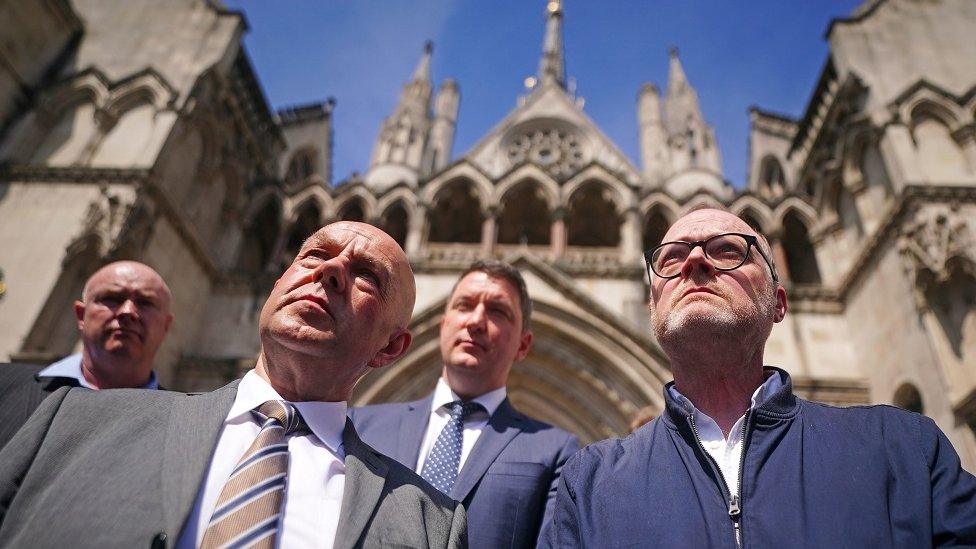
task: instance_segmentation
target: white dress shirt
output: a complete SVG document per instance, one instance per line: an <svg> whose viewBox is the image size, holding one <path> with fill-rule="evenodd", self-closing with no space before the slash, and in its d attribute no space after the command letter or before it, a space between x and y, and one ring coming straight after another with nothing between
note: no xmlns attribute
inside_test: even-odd
<svg viewBox="0 0 976 549"><path fill-rule="evenodd" d="M462 400L457 394L452 391L443 378L439 378L433 396L430 416L426 433L421 446L416 471L420 475L424 464L439 435L451 417L449 411L445 406L453 401ZM462 446L459 468L459 472L486 425L490 417L505 399L507 395L506 387L502 387L470 400L480 404L484 407L485 411L474 412L467 417L464 423Z"/></svg>
<svg viewBox="0 0 976 549"><path fill-rule="evenodd" d="M671 396L688 414L693 415L700 441L705 449L718 465L726 481L731 495L739 496L739 470L743 447L742 430L745 414L737 420L730 430L729 437L725 437L721 429L713 419L696 408L693 403L676 389L675 385L671 385L669 389ZM760 406L782 387L781 377L775 371L753 392L750 411Z"/></svg>
<svg viewBox="0 0 976 549"><path fill-rule="evenodd" d="M289 468L284 496L282 517L279 526L278 547L318 547L331 548L334 543L344 489L345 468L342 435L346 419L346 402L294 402L310 429L310 434L288 436ZM199 547L218 498L232 470L260 432L260 425L249 412L267 400L283 400L267 381L251 370L240 382L236 396L217 442L205 480L200 489L195 504L177 544L178 548Z"/></svg>

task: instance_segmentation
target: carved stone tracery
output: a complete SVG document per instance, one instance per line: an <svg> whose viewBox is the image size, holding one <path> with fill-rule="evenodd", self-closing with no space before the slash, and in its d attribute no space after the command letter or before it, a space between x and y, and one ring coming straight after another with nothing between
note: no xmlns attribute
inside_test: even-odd
<svg viewBox="0 0 976 549"><path fill-rule="evenodd" d="M957 264L976 276L976 241L970 221L958 211L957 206L938 206L917 213L915 219L905 227L899 239L898 246L913 284L916 300L920 308L927 309L926 293L929 289L948 280L952 274L952 267Z"/></svg>

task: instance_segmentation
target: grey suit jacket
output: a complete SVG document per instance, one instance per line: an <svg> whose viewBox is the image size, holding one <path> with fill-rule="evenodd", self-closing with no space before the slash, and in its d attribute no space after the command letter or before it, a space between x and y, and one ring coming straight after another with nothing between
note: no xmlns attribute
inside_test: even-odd
<svg viewBox="0 0 976 549"><path fill-rule="evenodd" d="M465 506L468 519L468 538L472 549L530 548L535 546L542 530L550 523L560 474L563 465L579 448L578 438L569 433L528 417L514 409L506 398L492 415L460 471L450 495ZM373 405L349 410L349 415L363 439L385 454L401 462L412 470L416 468L431 411L431 397L412 402Z"/></svg>
<svg viewBox="0 0 976 549"><path fill-rule="evenodd" d="M175 544L197 496L225 418L236 396L236 382L216 391L199 395L126 389L95 391L60 389L47 398L24 427L0 453L0 547L167 547ZM345 454L345 486L335 543L336 548L393 546L416 547L466 547L464 508L431 487L411 471L362 443L349 421L343 433Z"/></svg>
<svg viewBox="0 0 976 549"><path fill-rule="evenodd" d="M42 366L14 363L0 363L0 449L4 446L24 424L38 406L50 393L63 386L77 386L77 381L67 378L48 378L41 380L37 379L36 374L45 368Z"/></svg>

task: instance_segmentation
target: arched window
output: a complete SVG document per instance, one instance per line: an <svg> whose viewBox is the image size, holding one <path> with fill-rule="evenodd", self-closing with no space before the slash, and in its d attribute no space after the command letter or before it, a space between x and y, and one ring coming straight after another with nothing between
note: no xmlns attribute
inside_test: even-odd
<svg viewBox="0 0 976 549"><path fill-rule="evenodd" d="M245 228L242 246L238 258L238 268L249 272L260 272L269 266L274 248L278 235L281 216L279 204L274 200L268 200Z"/></svg>
<svg viewBox="0 0 976 549"><path fill-rule="evenodd" d="M660 244L670 225L669 221L660 208L653 208L649 213L645 221L643 233L643 247L646 251Z"/></svg>
<svg viewBox="0 0 976 549"><path fill-rule="evenodd" d="M428 241L433 242L445 242L476 243L481 241L481 229L484 218L482 214L480 204L472 184L464 181L457 181L447 186L440 191L435 199L429 220L430 224Z"/></svg>
<svg viewBox="0 0 976 549"><path fill-rule="evenodd" d="M903 409L921 414L925 413L921 394L915 386L909 383L905 383L898 388L894 396L893 402L895 406Z"/></svg>
<svg viewBox="0 0 976 549"><path fill-rule="evenodd" d="M321 227L321 212L318 206L314 202L310 202L301 209L299 214L294 222L289 229L285 253L288 256L283 259L291 261L298 253L305 240Z"/></svg>
<svg viewBox="0 0 976 549"><path fill-rule="evenodd" d="M350 221L365 222L365 209L360 198L357 197L350 200L343 205L339 211L338 215L338 219L344 221Z"/></svg>
<svg viewBox="0 0 976 549"><path fill-rule="evenodd" d="M782 167L779 161L773 156L765 156L762 161L760 167L759 183L760 193L765 196L772 197L780 195L785 189L785 175Z"/></svg>
<svg viewBox="0 0 976 549"><path fill-rule="evenodd" d="M761 225L754 215L752 215L748 210L743 212L738 216L756 232L760 234L764 234L764 232Z"/></svg>
<svg viewBox="0 0 976 549"><path fill-rule="evenodd" d="M503 199L501 215L498 220L498 242L502 244L513 244L546 245L550 244L550 235L551 221L549 213L549 208L545 200L542 189L535 183L527 181L520 184L515 188L508 191Z"/></svg>
<svg viewBox="0 0 976 549"><path fill-rule="evenodd" d="M402 248L406 249L406 240L408 229L409 216L403 202L398 201L386 209L381 218L380 227L392 237Z"/></svg>
<svg viewBox="0 0 976 549"><path fill-rule="evenodd" d="M591 183L583 186L575 192L570 199L567 214L567 244L571 246L617 247L619 243L620 237L621 216L616 212L615 204L612 199L612 191L597 183Z"/></svg>
<svg viewBox="0 0 976 549"><path fill-rule="evenodd" d="M301 182L305 180L316 172L316 153L314 149L310 148L304 148L294 153L289 162L285 178L286 183L292 184Z"/></svg>
<svg viewBox="0 0 976 549"><path fill-rule="evenodd" d="M789 212L783 220L783 235L782 242L787 261L787 266L791 281L797 284L821 284L821 277L813 245L809 238L807 228L794 212Z"/></svg>

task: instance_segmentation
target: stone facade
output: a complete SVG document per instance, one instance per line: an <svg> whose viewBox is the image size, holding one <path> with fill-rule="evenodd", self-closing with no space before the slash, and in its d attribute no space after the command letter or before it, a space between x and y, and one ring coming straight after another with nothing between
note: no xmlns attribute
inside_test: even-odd
<svg viewBox="0 0 976 549"><path fill-rule="evenodd" d="M448 291L460 270L479 256L505 258L523 269L533 298L535 349L513 371L509 394L520 410L578 433L586 441L627 433L634 417L659 414L669 364L648 329L646 274L640 250L655 245L674 218L699 205L727 207L768 236L790 299L790 313L767 342L766 361L789 369L805 397L841 405L887 402L926 413L946 431L970 469L976 466L976 44L969 35L976 20L976 4L968 0L871 0L827 29L830 54L808 107L799 118L750 109L749 173L744 190L726 182L715 138L675 49L664 95L651 83L638 90L635 108L640 141L640 168L624 155L583 111L582 101L566 88L560 2L549 2L539 73L513 110L465 154L451 154L461 88L449 79L435 89L429 70L433 47L427 46L393 113L382 123L365 175L331 185L332 101L270 112L241 43L244 17L208 1L174 0L164 8L86 0L23 8L24 17L61 23L33 44L44 71L19 61L17 86L0 73L0 263L7 292L0 299L0 357L48 362L78 347L69 308L87 274L114 258L135 258L155 266L174 289L176 321L157 364L164 385L188 389L214 387L252 366L257 348L257 315L272 282L306 236L323 223L340 219L362 220L383 227L405 247L418 276L413 349L399 364L368 376L358 388L354 404L415 398L429 391L439 371L438 324Z"/></svg>

